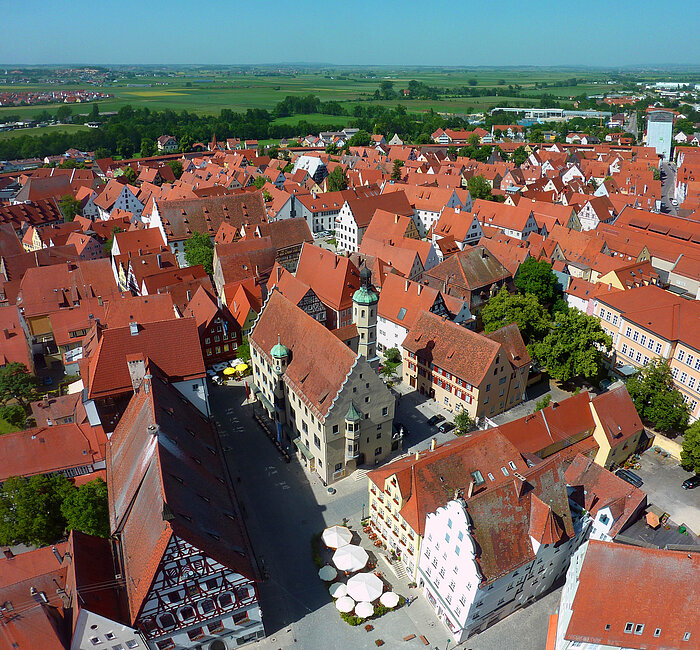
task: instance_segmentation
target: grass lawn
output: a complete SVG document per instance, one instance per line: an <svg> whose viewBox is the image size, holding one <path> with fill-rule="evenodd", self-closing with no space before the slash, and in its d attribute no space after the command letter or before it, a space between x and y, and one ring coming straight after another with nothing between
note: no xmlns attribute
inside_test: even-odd
<svg viewBox="0 0 700 650"><path fill-rule="evenodd" d="M272 122L277 125L284 124L295 124L302 120L313 124L343 124L348 122L351 118L347 116L340 115L312 114L300 114L276 119Z"/></svg>
<svg viewBox="0 0 700 650"><path fill-rule="evenodd" d="M0 418L0 435L7 433L15 432L21 430L9 423L4 419Z"/></svg>
<svg viewBox="0 0 700 650"><path fill-rule="evenodd" d="M9 139L18 137L23 135L38 136L48 133L71 133L88 130L88 127L81 125L66 124L64 125L57 125L42 127L21 129L17 129L9 131L4 131L0 132L0 139Z"/></svg>

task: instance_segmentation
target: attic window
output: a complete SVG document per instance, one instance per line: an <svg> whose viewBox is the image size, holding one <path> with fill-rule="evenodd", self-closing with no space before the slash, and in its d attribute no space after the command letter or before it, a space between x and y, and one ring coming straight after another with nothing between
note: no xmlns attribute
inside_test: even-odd
<svg viewBox="0 0 700 650"><path fill-rule="evenodd" d="M471 473L471 474L476 486L480 485L485 482L483 476L479 470L477 470Z"/></svg>
<svg viewBox="0 0 700 650"><path fill-rule="evenodd" d="M402 307L399 311L397 316L398 320L402 321L404 319L407 312L406 309Z"/></svg>

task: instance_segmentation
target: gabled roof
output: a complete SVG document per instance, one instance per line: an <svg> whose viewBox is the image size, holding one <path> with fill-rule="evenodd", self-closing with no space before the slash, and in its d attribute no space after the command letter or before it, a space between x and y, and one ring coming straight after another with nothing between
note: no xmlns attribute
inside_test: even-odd
<svg viewBox="0 0 700 650"><path fill-rule="evenodd" d="M325 417L357 359L356 354L321 324L301 310L275 289L270 295L250 335L250 340L270 362L270 350L279 341L291 351L291 360L285 372L285 381L291 384L296 392L305 396L309 404L321 417Z"/></svg>
<svg viewBox="0 0 700 650"><path fill-rule="evenodd" d="M188 239L194 231L214 236L222 222L226 221L239 228L245 223L254 224L266 221L266 211L261 192L247 192L240 194L213 196L206 198L156 201L165 233L169 241Z"/></svg>
<svg viewBox="0 0 700 650"><path fill-rule="evenodd" d="M175 315L173 300L169 294L157 294L141 296L131 296L128 292L114 297L105 304L104 324L112 328L126 327L132 322L142 323L174 319Z"/></svg>
<svg viewBox="0 0 700 650"><path fill-rule="evenodd" d="M644 430L641 420L626 387L623 385L616 388L600 394L591 400L591 407L600 420L604 433L611 446L617 446Z"/></svg>
<svg viewBox="0 0 700 650"><path fill-rule="evenodd" d="M101 427L92 427L88 424L67 423L46 427L41 427L0 435L0 483L12 476L31 476L41 474L49 474L96 463L104 459L106 439L105 434Z"/></svg>
<svg viewBox="0 0 700 650"><path fill-rule="evenodd" d="M424 272L424 276L429 276L444 282L449 278L449 284L459 286L471 291L501 280L509 279L512 275L489 250L482 246L468 247L457 253L430 270Z"/></svg>
<svg viewBox="0 0 700 650"><path fill-rule="evenodd" d="M323 303L336 310L348 309L352 302L352 296L360 285L359 269L347 258L337 255L327 250L304 242L300 255L295 277L311 287Z"/></svg>
<svg viewBox="0 0 700 650"><path fill-rule="evenodd" d="M196 324L192 317L171 320L137 324L137 333L132 334L130 326L104 329L100 332L96 349L89 360L88 376L83 378L84 383L88 388L88 398L92 399L131 392L133 388L126 358L130 354L142 354L150 359L173 381L181 381L204 377L205 369ZM184 349L188 354L181 354Z"/></svg>
<svg viewBox="0 0 700 650"><path fill-rule="evenodd" d="M107 458L110 523L112 532L118 534L123 562L131 623L137 618L148 596L154 578L161 565L163 553L173 536L186 541L217 561L249 578L254 578L251 549L224 463L218 439L207 419L169 383L163 379L157 367L150 363L148 369L154 378L146 380L132 398L110 441Z"/></svg>
<svg viewBox="0 0 700 650"><path fill-rule="evenodd" d="M458 242L465 242L470 233L470 229L474 221L475 214L474 213L452 208L444 208L439 219L433 228L433 234L442 237L452 236Z"/></svg>
<svg viewBox="0 0 700 650"><path fill-rule="evenodd" d="M376 210L381 209L391 213L406 216L413 216L413 210L404 193L400 191L394 191L376 196L357 198L347 198L346 202L358 227L365 228L369 225Z"/></svg>
<svg viewBox="0 0 700 650"><path fill-rule="evenodd" d="M578 583L571 609L571 617L564 636L567 640L603 646L655 650L674 648L693 647L700 636L700 619L697 615L697 602L695 590L688 582L689 576L700 575L700 554L649 548L591 540L588 545L578 579ZM663 576L663 597L659 597L659 576ZM635 631L641 626L637 634L624 632L629 622Z"/></svg>
<svg viewBox="0 0 700 650"><path fill-rule="evenodd" d="M0 308L0 366L15 362L22 363L31 371L33 367L33 360L25 332L22 326L19 310L16 306L5 306Z"/></svg>
<svg viewBox="0 0 700 650"><path fill-rule="evenodd" d="M421 312L430 310L438 299L439 293L438 291L394 274L389 274L384 281L379 297L377 312L379 316L409 330Z"/></svg>
<svg viewBox="0 0 700 650"><path fill-rule="evenodd" d="M521 368L530 364L531 360L530 355L524 343L522 336L518 327L515 323L510 323L491 333L486 335L490 339L500 343L503 349L507 355L512 366L516 368Z"/></svg>
<svg viewBox="0 0 700 650"><path fill-rule="evenodd" d="M578 453L566 470L565 475L566 484L576 489L571 497L595 518L602 508L610 508L614 522L608 534L613 538L627 526L633 523L632 516L640 513L640 508L646 505L646 494L626 481L582 455Z"/></svg>
<svg viewBox="0 0 700 650"><path fill-rule="evenodd" d="M424 311L419 314L403 342L404 349L417 355L428 363L432 363L464 380L474 386L480 386L493 362L502 351L502 347L500 343L460 326L429 312Z"/></svg>

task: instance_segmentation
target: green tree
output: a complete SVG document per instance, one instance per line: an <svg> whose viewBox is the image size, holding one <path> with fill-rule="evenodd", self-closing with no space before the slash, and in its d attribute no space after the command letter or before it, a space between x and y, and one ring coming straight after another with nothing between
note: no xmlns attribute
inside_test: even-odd
<svg viewBox="0 0 700 650"><path fill-rule="evenodd" d="M326 178L328 192L345 190L348 186L348 179L342 167L337 166Z"/></svg>
<svg viewBox="0 0 700 650"><path fill-rule="evenodd" d="M401 169L404 165L404 162L398 159L393 161L393 165L391 177L392 180L400 180L402 175L401 173Z"/></svg>
<svg viewBox="0 0 700 650"><path fill-rule="evenodd" d="M145 158L153 156L155 151L155 145L154 141L150 138L145 137L141 139L140 151L141 157Z"/></svg>
<svg viewBox="0 0 700 650"><path fill-rule="evenodd" d="M257 189L262 189L263 186L268 182L270 182L270 178L261 174L254 179L253 184Z"/></svg>
<svg viewBox="0 0 700 650"><path fill-rule="evenodd" d="M473 200L478 199L491 199L491 188L483 175L477 175L471 177L467 182L468 189Z"/></svg>
<svg viewBox="0 0 700 650"><path fill-rule="evenodd" d="M99 106L97 102L93 102L91 106L91 110L89 114L89 120L92 121L98 120L100 116L99 107Z"/></svg>
<svg viewBox="0 0 700 650"><path fill-rule="evenodd" d="M552 305L561 292L561 290L556 277L552 270L552 265L544 261L538 261L531 257L523 262L519 267L514 279L517 289L524 294L534 294L542 305Z"/></svg>
<svg viewBox="0 0 700 650"><path fill-rule="evenodd" d="M541 410L545 408L549 405L552 400L551 394L547 394L540 399L535 402L535 408L533 409L533 413Z"/></svg>
<svg viewBox="0 0 700 650"><path fill-rule="evenodd" d="M526 344L544 339L551 327L551 322L545 308L540 304L535 295L531 294L523 295L519 294L511 295L505 286L482 308L481 317L487 334L499 329L511 323L516 323Z"/></svg>
<svg viewBox="0 0 700 650"><path fill-rule="evenodd" d="M250 352L250 347L248 337L244 336L243 335L241 344L237 347L236 352L237 357L247 363L249 362L251 357Z"/></svg>
<svg viewBox="0 0 700 650"><path fill-rule="evenodd" d="M360 130L348 140L348 144L351 146L369 146L371 139L370 134L365 130Z"/></svg>
<svg viewBox="0 0 700 650"><path fill-rule="evenodd" d="M17 429L23 429L25 426L27 415L24 408L18 404L9 404L0 407L0 418L4 420Z"/></svg>
<svg viewBox="0 0 700 650"><path fill-rule="evenodd" d="M629 393L641 418L648 422L656 429L662 431L680 431L687 426L689 415L689 409L682 399L682 395L675 386L668 360L655 357L641 371L629 379L626 384Z"/></svg>
<svg viewBox="0 0 700 650"><path fill-rule="evenodd" d="M112 229L112 233L110 237L103 247L107 255L111 255L111 252L114 241L114 236L116 233L123 232L122 228L115 225Z"/></svg>
<svg viewBox="0 0 700 650"><path fill-rule="evenodd" d="M325 152L330 155L335 155L339 154L341 150L339 148L336 143L330 143L325 147Z"/></svg>
<svg viewBox="0 0 700 650"><path fill-rule="evenodd" d="M65 495L75 487L62 475L43 476L39 475L28 478L24 477L11 477L5 481L0 490L0 544L7 545L19 543L38 546L54 543L64 535L66 524L61 508Z"/></svg>
<svg viewBox="0 0 700 650"><path fill-rule="evenodd" d="M185 153L189 152L193 145L193 139L189 135L185 134L179 138L178 144L178 148L181 153Z"/></svg>
<svg viewBox="0 0 700 650"><path fill-rule="evenodd" d="M394 347L386 350L384 354L386 361L397 364L401 362L401 353L398 348Z"/></svg>
<svg viewBox="0 0 700 650"><path fill-rule="evenodd" d="M513 152L511 160L518 166L521 166L529 157L527 152L523 146L519 147Z"/></svg>
<svg viewBox="0 0 700 650"><path fill-rule="evenodd" d="M185 258L189 266L202 265L207 273L213 274L213 260L214 248L210 237L206 234L194 232L190 238L184 244Z"/></svg>
<svg viewBox="0 0 700 650"><path fill-rule="evenodd" d="M475 423L468 412L463 409L457 413L457 414L454 418L454 423L456 427L456 435L464 435L470 432L473 428Z"/></svg>
<svg viewBox="0 0 700 650"><path fill-rule="evenodd" d="M170 160L167 164L171 169L176 179L178 179L182 176L183 170L182 162L178 160Z"/></svg>
<svg viewBox="0 0 700 650"><path fill-rule="evenodd" d="M66 223L74 221L75 216L80 214L81 206L80 202L71 194L67 194L62 197L59 202L59 208Z"/></svg>
<svg viewBox="0 0 700 650"><path fill-rule="evenodd" d="M123 168L122 176L126 179L128 183L132 184L136 181L137 177L135 170L131 166L127 166Z"/></svg>
<svg viewBox="0 0 700 650"><path fill-rule="evenodd" d="M603 354L600 348L608 351L612 345L612 340L602 329L597 318L585 314L576 309L556 314L553 328L541 342L536 342L531 348L535 358L545 365L551 377L564 381L568 381L576 377L592 379L598 376L603 368Z"/></svg>
<svg viewBox="0 0 700 650"><path fill-rule="evenodd" d="M110 532L107 492L107 486L104 480L99 478L67 492L61 506L61 512L66 522L66 530L77 530L92 535L102 537L108 537Z"/></svg>
<svg viewBox="0 0 700 650"><path fill-rule="evenodd" d="M682 444L681 459L681 466L687 471L693 471L697 474L700 474L700 420L698 420L686 430Z"/></svg>
<svg viewBox="0 0 700 650"><path fill-rule="evenodd" d="M65 105L61 105L56 112L56 119L60 122L64 123L69 122L72 115L72 110L70 106Z"/></svg>
<svg viewBox="0 0 700 650"><path fill-rule="evenodd" d="M23 408L26 414L29 414L31 401L36 398L37 394L36 389L36 380L29 372L27 368L24 364L17 362L13 362L0 367L0 402L3 406L7 405L9 401L14 400Z"/></svg>

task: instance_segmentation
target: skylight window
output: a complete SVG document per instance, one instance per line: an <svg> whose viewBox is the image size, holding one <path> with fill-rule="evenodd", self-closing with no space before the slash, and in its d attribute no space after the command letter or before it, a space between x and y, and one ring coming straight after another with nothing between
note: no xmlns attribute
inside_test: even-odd
<svg viewBox="0 0 700 650"><path fill-rule="evenodd" d="M474 480L475 484L475 485L479 485L485 482L483 476L479 470L477 470L473 472L472 471L471 475Z"/></svg>
<svg viewBox="0 0 700 650"><path fill-rule="evenodd" d="M402 321L404 319L407 312L405 308L401 307L398 313L398 320Z"/></svg>

